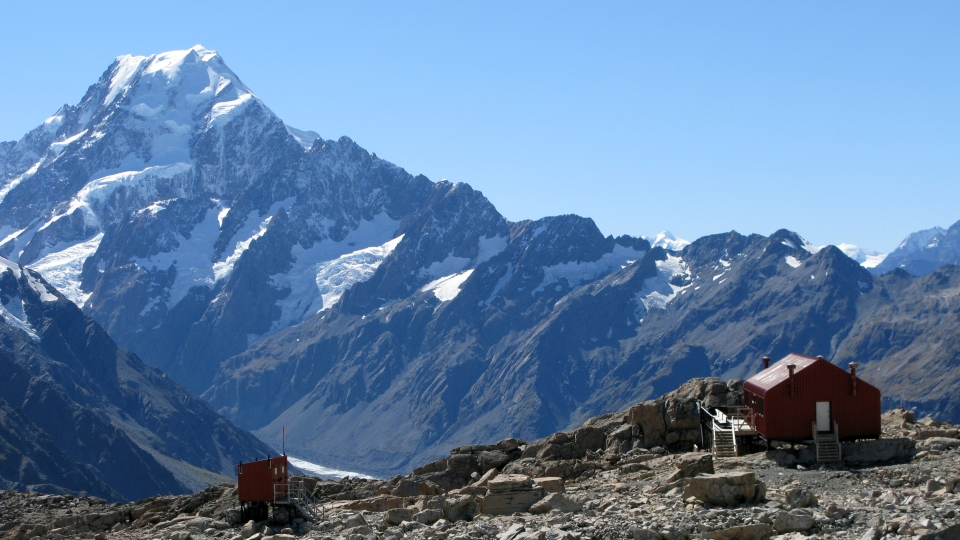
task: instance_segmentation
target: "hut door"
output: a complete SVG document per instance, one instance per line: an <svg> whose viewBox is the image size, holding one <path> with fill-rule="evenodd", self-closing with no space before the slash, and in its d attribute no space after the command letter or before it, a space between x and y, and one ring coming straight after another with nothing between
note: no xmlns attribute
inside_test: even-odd
<svg viewBox="0 0 960 540"><path fill-rule="evenodd" d="M818 432L827 432L831 431L831 424L830 420L831 414L831 402L816 402L816 428Z"/></svg>

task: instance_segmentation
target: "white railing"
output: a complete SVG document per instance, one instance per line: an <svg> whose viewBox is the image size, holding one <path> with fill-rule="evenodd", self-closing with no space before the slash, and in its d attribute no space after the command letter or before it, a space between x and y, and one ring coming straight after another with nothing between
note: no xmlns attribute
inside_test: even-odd
<svg viewBox="0 0 960 540"><path fill-rule="evenodd" d="M303 481L298 481L282 484L274 484L274 504L292 504L306 517L314 521L318 521L323 519L325 515L325 510L322 504L317 501L306 487Z"/></svg>
<svg viewBox="0 0 960 540"><path fill-rule="evenodd" d="M711 418L711 426L713 433L712 454L717 455L717 441L716 434L729 429L735 453L738 453L737 440L737 431L736 420L730 417L718 409L713 414L699 401L697 401L698 408Z"/></svg>
<svg viewBox="0 0 960 540"><path fill-rule="evenodd" d="M839 429L838 425L836 421L834 421L834 435L836 443L838 459L842 462L842 447L840 443L839 436Z"/></svg>

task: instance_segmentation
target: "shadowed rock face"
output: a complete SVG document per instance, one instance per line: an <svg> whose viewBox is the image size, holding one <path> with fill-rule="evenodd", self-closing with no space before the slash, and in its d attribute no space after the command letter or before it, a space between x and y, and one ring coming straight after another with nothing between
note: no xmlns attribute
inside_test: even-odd
<svg viewBox="0 0 960 540"><path fill-rule="evenodd" d="M23 490L36 485L46 491L84 492L110 499L137 499L158 494L185 493L233 473L233 464L271 451L251 435L231 424L199 399L155 369L143 365L133 354L117 347L100 326L34 272L0 258L0 300L4 307L4 320L0 324L0 370L6 378L0 390L3 427L0 439L6 440L3 463L11 463L19 455L25 466L0 471L4 481Z"/></svg>

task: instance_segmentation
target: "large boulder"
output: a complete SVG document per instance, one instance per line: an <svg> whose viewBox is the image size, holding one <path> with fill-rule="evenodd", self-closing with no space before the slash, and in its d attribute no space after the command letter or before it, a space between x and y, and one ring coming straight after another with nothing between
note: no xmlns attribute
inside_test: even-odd
<svg viewBox="0 0 960 540"><path fill-rule="evenodd" d="M253 520L249 520L240 530L240 535L244 540L249 538L258 532L258 525Z"/></svg>
<svg viewBox="0 0 960 540"><path fill-rule="evenodd" d="M479 464L475 456L469 453L461 453L459 454L451 454L446 460L446 469L450 471L455 475L459 477L469 478L473 472L479 472Z"/></svg>
<svg viewBox="0 0 960 540"><path fill-rule="evenodd" d="M489 493L480 500L479 508L481 513L489 515L508 515L517 512L528 512L533 505L544 498L545 492L540 488L504 492Z"/></svg>
<svg viewBox="0 0 960 540"><path fill-rule="evenodd" d="M667 428L664 419L664 407L662 402L656 400L652 400L633 406L628 410L627 419L628 423L639 426L644 441L644 445L648 447L660 446L666 444L666 438Z"/></svg>
<svg viewBox="0 0 960 540"><path fill-rule="evenodd" d="M535 503L530 507L529 512L535 514L547 513L553 510L558 510L565 513L572 512L578 512L582 509L581 505L560 493L552 493Z"/></svg>
<svg viewBox="0 0 960 540"><path fill-rule="evenodd" d="M590 426L585 426L573 431L572 435L575 458L583 458L588 450L596 451L604 449L606 438L606 432L602 427Z"/></svg>
<svg viewBox="0 0 960 540"><path fill-rule="evenodd" d="M431 525L444 517L443 510L437 509L427 508L413 515L413 520L424 525Z"/></svg>
<svg viewBox="0 0 960 540"><path fill-rule="evenodd" d="M795 509L788 511L782 511L778 513L774 520L773 527L780 534L791 532L806 531L814 527L816 521L809 510L803 509Z"/></svg>
<svg viewBox="0 0 960 540"><path fill-rule="evenodd" d="M790 506L794 508L804 508L814 506L818 504L818 499L814 493L802 488L790 488L784 492L785 501Z"/></svg>
<svg viewBox="0 0 960 540"><path fill-rule="evenodd" d="M758 523L749 525L737 526L714 532L712 536L713 540L766 540L773 536L775 532L774 528L770 525L765 523Z"/></svg>
<svg viewBox="0 0 960 540"><path fill-rule="evenodd" d="M534 485L534 480L528 476L516 474L500 474L489 481L487 486L491 492L499 492L512 491L520 489L526 489Z"/></svg>
<svg viewBox="0 0 960 540"><path fill-rule="evenodd" d="M479 507L481 513L491 515L506 515L518 512L527 512L532 505L544 498L545 494L543 489L534 485L533 481L529 476L508 474L501 474L488 482L488 494L480 500Z"/></svg>
<svg viewBox="0 0 960 540"><path fill-rule="evenodd" d="M479 463L480 472L484 473L492 469L500 468L501 467L510 461L510 457L503 451L498 449L494 450L482 451L476 456Z"/></svg>
<svg viewBox="0 0 960 540"><path fill-rule="evenodd" d="M681 456L675 463L677 469L666 481L671 482L684 478L691 478L703 474L711 474L715 473L713 458L712 454L704 453L692 453Z"/></svg>
<svg viewBox="0 0 960 540"><path fill-rule="evenodd" d="M538 477L540 478L533 478L534 484L544 489L548 493L561 493L565 491L565 485L562 477Z"/></svg>
<svg viewBox="0 0 960 540"><path fill-rule="evenodd" d="M755 473L750 472L727 472L700 476L688 479L684 488L683 498L693 497L705 503L717 505L729 506L761 500L765 493L765 485L756 479Z"/></svg>
<svg viewBox="0 0 960 540"><path fill-rule="evenodd" d="M380 496L352 501L344 505L343 508L358 511L384 512L390 509L403 507L404 499L401 497L386 495L380 495Z"/></svg>
<svg viewBox="0 0 960 540"><path fill-rule="evenodd" d="M874 465L884 463L904 462L909 461L916 452L916 441L908 438L891 438L887 439L865 440L842 444L842 458L845 465L857 467Z"/></svg>
<svg viewBox="0 0 960 540"><path fill-rule="evenodd" d="M443 512L446 519L451 522L460 521L469 521L480 512L479 507L474 496L466 495L460 495L452 497L447 497L443 503Z"/></svg>
<svg viewBox="0 0 960 540"><path fill-rule="evenodd" d="M392 508L387 510L384 516L383 521L388 524L397 525L405 521L411 521L413 517L414 513L411 509L405 508Z"/></svg>

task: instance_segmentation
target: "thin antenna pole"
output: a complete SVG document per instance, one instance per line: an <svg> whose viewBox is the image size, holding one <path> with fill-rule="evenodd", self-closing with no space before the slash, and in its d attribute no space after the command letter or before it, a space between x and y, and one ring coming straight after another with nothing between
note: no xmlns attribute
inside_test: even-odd
<svg viewBox="0 0 960 540"><path fill-rule="evenodd" d="M284 456L286 455L285 452L285 426L282 426L282 451Z"/></svg>

